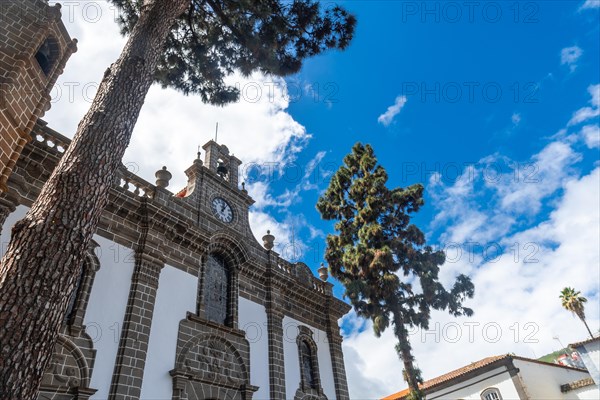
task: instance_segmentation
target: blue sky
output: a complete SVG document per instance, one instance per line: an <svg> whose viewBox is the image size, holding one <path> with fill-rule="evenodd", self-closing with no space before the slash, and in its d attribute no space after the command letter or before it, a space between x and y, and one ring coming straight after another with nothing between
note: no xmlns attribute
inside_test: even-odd
<svg viewBox="0 0 600 400"><path fill-rule="evenodd" d="M331 224L321 221L314 206L329 178L356 141L372 144L381 164L388 168L390 186L404 186L420 182L426 186L426 206L414 219L433 245L446 249L448 258L441 277L448 284L456 273L470 273L476 286L473 319L452 319L441 313L434 314L431 332L411 332L415 354L426 379L484 357L509 352L536 358L557 349L557 335L564 344L585 338L585 327L559 306L558 293L563 286L574 286L588 297L588 321L593 330L599 329L600 200L599 131L600 95L599 0L559 1L480 2L471 9L464 2L350 1L340 2L358 17L356 37L346 52L332 52L308 61L300 73L283 80L257 74L249 78L231 77L231 82L243 88L241 101L221 109L201 104L200 99L152 87L123 162L148 181L163 164L174 174L171 189L175 192L186 183L183 172L195 157L196 146L213 138L215 122L220 123L219 138L245 163L242 171L256 202L249 220L258 239L270 228L277 237L279 251L288 258L305 261L314 271L322 260L324 236L331 231ZM51 127L71 137L105 68L117 57L123 45L110 8L103 2L85 2L63 9L63 19L80 44L53 92L53 108L45 117ZM369 325L351 313L343 321L346 365L352 398L376 398L404 388L390 330L376 340ZM335 294L341 296L344 290L336 283Z"/></svg>
<svg viewBox="0 0 600 400"><path fill-rule="evenodd" d="M461 3L422 2L376 1L351 1L343 3L358 16L358 29L352 46L345 52L324 55L308 62L302 72L290 80L292 101L288 112L314 136L298 156L296 164L303 167L319 152L325 151L321 170L330 171L336 167L356 141L372 143L382 164L388 169L391 185L402 186L425 181L438 171L446 184L455 181L465 166L475 164L488 155L497 153L512 159L511 165L492 165L490 174L498 169L533 178L538 174L528 157L540 150L571 116L573 109L589 101L588 85L599 82L599 30L597 9L579 9L583 3L570 1L518 2L484 2L470 10ZM280 217L302 213L312 224L327 233L330 225L321 223L314 208L319 191L305 191L295 204L282 210L272 207L269 211ZM297 173L297 165L292 165L270 185L274 194L284 191ZM378 117L403 94L407 99L400 112L386 125L378 122ZM425 231L437 211L428 194L428 204L416 218ZM583 171L591 169L598 158L598 149L582 149L586 157L576 166ZM578 47L582 54L570 64L561 62L561 50ZM321 189L328 183L316 173L311 176ZM431 240L436 241L439 232L434 231Z"/></svg>

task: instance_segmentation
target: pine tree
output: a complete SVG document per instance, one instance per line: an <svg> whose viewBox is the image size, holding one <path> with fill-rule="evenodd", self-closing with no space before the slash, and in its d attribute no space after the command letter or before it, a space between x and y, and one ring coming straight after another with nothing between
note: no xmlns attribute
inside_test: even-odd
<svg viewBox="0 0 600 400"><path fill-rule="evenodd" d="M458 276L451 290L447 291L439 281L438 273L446 258L442 251L435 251L425 244L424 234L410 220L412 214L418 212L423 205L423 185L417 184L404 188L389 189L386 185L388 178L386 170L379 164L371 146L357 143L344 159L344 163L333 176L325 193L318 199L317 208L325 220L334 220L336 233L328 235L325 256L332 276L339 280L345 288L345 295L350 301L358 315L372 320L375 334L379 337L391 324L398 342L396 350L404 365L404 377L410 388L410 399L420 399L424 396L418 385L422 382L420 371L415 367L407 327L428 328L432 310L446 310L455 316L472 316L472 310L462 306L464 300L473 296L474 288L469 278L463 275Z"/></svg>
<svg viewBox="0 0 600 400"><path fill-rule="evenodd" d="M237 70L246 75L256 71L282 76L297 72L306 58L330 49L347 47L353 35L355 18L337 5L326 9L315 0L110 0L122 10L119 20L122 30L129 38L118 60L107 69L91 107L80 123L71 143L24 219L15 225L10 243L0 266L0 399L33 400L52 352L71 292L83 263L84 255L108 199L108 195L148 90L154 81L186 93L197 93L206 103L225 104L237 99L237 90L224 84L224 78Z"/></svg>

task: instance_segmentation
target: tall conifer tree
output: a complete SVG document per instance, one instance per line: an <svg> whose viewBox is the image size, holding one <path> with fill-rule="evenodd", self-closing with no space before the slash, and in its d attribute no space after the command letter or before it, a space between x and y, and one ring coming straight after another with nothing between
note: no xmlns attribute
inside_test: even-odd
<svg viewBox="0 0 600 400"><path fill-rule="evenodd" d="M328 235L325 256L332 276L339 280L345 288L345 293L359 316L372 320L375 333L378 337L392 324L397 341L396 350L404 365L404 377L410 388L410 399L420 399L424 396L418 385L422 382L420 371L415 367L407 327L428 328L432 310L446 310L455 316L472 315L472 310L463 306L463 300L473 297L474 287L469 278L463 275L458 276L451 290L446 290L438 279L439 269L446 259L444 253L425 245L425 235L410 221L411 215L423 206L423 185L417 184L404 188L389 189L386 185L388 178L386 170L379 164L371 146L357 143L344 159L344 163L333 176L328 188L316 205L323 219L336 221L335 226L336 234Z"/></svg>

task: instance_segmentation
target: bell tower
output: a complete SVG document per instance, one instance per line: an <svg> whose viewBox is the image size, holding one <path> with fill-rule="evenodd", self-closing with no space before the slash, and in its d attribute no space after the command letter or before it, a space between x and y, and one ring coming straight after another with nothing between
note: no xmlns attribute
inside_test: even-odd
<svg viewBox="0 0 600 400"><path fill-rule="evenodd" d="M36 122L50 107L50 93L57 79L62 73L65 65L72 53L76 51L76 40L71 39L61 19L60 3L50 7L47 0L1 0L0 5L0 193L7 190L7 181L25 144L31 139L30 134Z"/></svg>
<svg viewBox="0 0 600 400"><path fill-rule="evenodd" d="M227 182L229 182L232 186L237 187L238 183L238 172L241 161L234 156L230 154L229 149L224 145L220 145L212 140L203 146L205 153L205 166L210 170L216 173Z"/></svg>

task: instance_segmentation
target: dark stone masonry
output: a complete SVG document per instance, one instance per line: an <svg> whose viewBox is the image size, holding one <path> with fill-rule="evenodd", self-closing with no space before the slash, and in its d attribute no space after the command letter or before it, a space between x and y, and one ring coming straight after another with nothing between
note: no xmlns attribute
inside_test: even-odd
<svg viewBox="0 0 600 400"><path fill-rule="evenodd" d="M314 276L309 267L302 263L289 263L273 250L273 236L266 233L263 246L257 242L249 226L248 209L254 202L239 180L240 161L224 145L210 141L204 145L204 162L198 157L186 171L188 185L176 194L166 189L171 175L165 168L158 171L156 184L151 184L122 167L110 191L110 199L97 228L97 236L130 250L133 269L122 321L116 321L115 354L110 376L93 375L98 368L99 350L84 323L98 272L104 267L97 255L99 244L93 241L71 300L52 359L41 386L39 399L106 399L93 395L98 391L93 382L105 385L108 399L159 399L141 391L150 351L151 333L165 322L156 317L157 296L161 293L161 277L166 268L179 270L197 284L196 305L173 327L174 361L160 366L164 376L172 381L170 400L210 399L255 399L258 391L273 400L286 399L291 392L294 399L349 399L338 320L351 308L333 296L331 284ZM76 47L60 20L60 8L39 0L1 1L2 33L0 40L0 228L19 205L30 207L70 142L39 119L48 107L50 90ZM253 344L239 325L241 299L262 311L265 322L265 354L253 354ZM269 388L255 385L252 376L264 376ZM176 299L179 294L175 289L165 295ZM296 321L292 332L285 321ZM104 305L115 300L103 297ZM158 348L166 343L153 343Z"/></svg>

